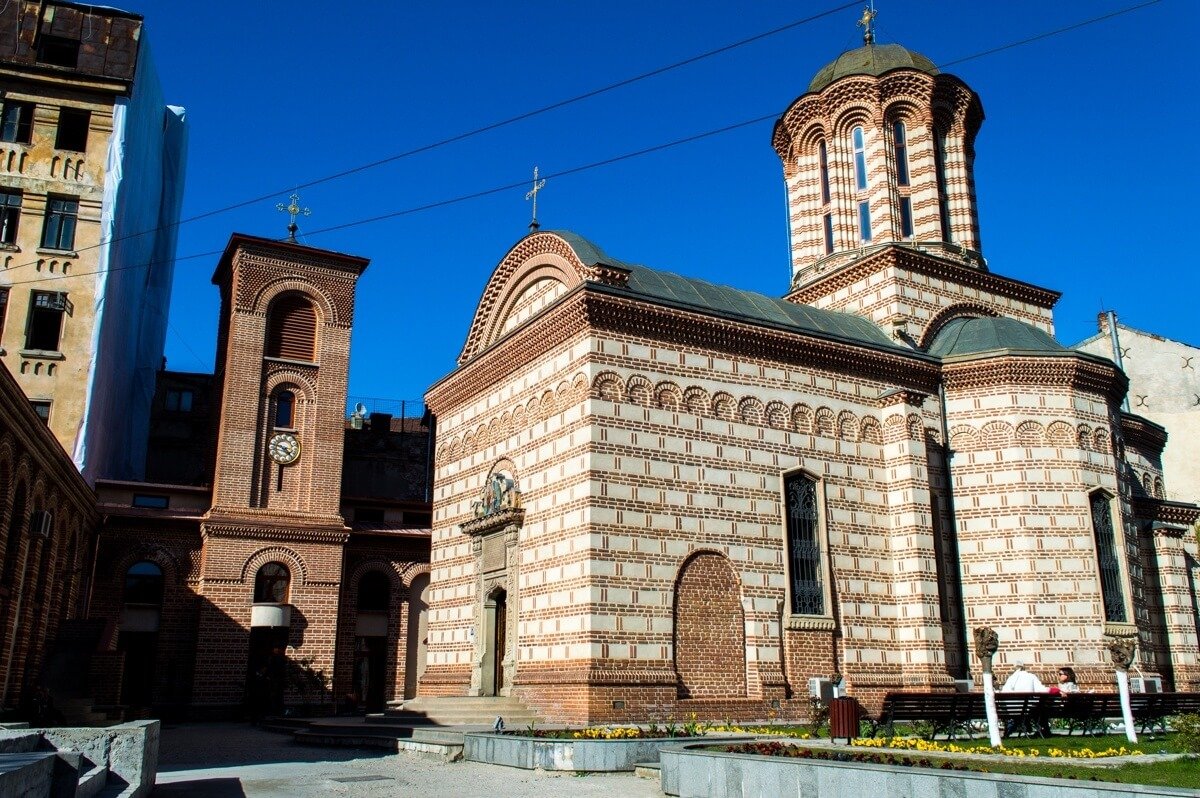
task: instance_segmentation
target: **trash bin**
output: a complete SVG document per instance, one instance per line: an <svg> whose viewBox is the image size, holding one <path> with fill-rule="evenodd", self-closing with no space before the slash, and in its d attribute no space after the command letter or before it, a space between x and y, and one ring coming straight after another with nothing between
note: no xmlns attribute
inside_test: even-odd
<svg viewBox="0 0 1200 798"><path fill-rule="evenodd" d="M844 738L848 741L859 736L859 729L860 707L856 699L851 697L840 697L829 700L830 717L830 734L832 740Z"/></svg>

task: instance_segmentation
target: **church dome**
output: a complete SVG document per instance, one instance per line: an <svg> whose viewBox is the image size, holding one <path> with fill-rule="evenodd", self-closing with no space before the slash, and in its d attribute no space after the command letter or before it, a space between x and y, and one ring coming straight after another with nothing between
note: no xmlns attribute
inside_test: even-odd
<svg viewBox="0 0 1200 798"><path fill-rule="evenodd" d="M1000 350L1010 350L1035 353L1059 353L1069 351L1043 330L1018 320L1006 317L980 317L976 318L956 318L949 321L937 332L927 350L929 354L944 358Z"/></svg>
<svg viewBox="0 0 1200 798"><path fill-rule="evenodd" d="M931 75L938 75L939 71L932 61L926 57L896 44L876 45L872 44L844 53L817 72L808 88L808 92L820 91L838 79L851 75L864 75L879 76L889 71L900 68L907 68L919 70Z"/></svg>

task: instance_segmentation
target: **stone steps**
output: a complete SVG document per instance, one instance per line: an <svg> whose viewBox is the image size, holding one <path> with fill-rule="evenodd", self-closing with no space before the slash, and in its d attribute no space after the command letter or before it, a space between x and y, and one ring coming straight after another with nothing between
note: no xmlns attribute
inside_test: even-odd
<svg viewBox="0 0 1200 798"><path fill-rule="evenodd" d="M351 723L341 724L325 722L292 731L295 740L300 744L330 747L346 747L384 750L393 752L404 751L436 756L446 761L456 761L462 758L464 733L445 729L409 728L393 724Z"/></svg>
<svg viewBox="0 0 1200 798"><path fill-rule="evenodd" d="M659 781L661 777L661 764L658 762L648 762L635 764L634 771L635 775L639 777Z"/></svg>
<svg viewBox="0 0 1200 798"><path fill-rule="evenodd" d="M515 697L424 697L409 700L397 707L390 707L381 715L385 722L419 725L423 722L445 726L472 725L491 728L497 716L502 717L507 728L517 728L538 722L538 716Z"/></svg>

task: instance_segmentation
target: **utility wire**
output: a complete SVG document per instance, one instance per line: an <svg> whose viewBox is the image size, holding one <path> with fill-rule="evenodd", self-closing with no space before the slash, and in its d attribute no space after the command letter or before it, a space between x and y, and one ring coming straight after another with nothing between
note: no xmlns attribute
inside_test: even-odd
<svg viewBox="0 0 1200 798"><path fill-rule="evenodd" d="M946 67L956 65L1064 33L1148 7L1162 2L1162 0L1148 0L1148 1L1051 31L1043 33L977 53L942 63L938 67Z"/></svg>
<svg viewBox="0 0 1200 798"><path fill-rule="evenodd" d="M109 244L154 233L272 199L282 194L330 182L449 145L572 105L690 65L818 20L858 5L859 0L853 0L844 4L697 55L537 108L374 161L282 189L181 219L169 224L108 239L97 244L82 248L76 252L88 251ZM33 265L36 260L10 267L10 271L21 267Z"/></svg>
<svg viewBox="0 0 1200 798"><path fill-rule="evenodd" d="M768 114L671 141L549 174L546 178L561 178L700 140L777 118L780 112ZM305 232L313 236L457 204L524 187L529 183L527 178L520 181L465 194L380 215L365 218ZM1161 2L1160 0L1149 1L1052 31L943 63L942 67L972 60L1028 43L1071 31ZM99 273L95 271L42 277L9 283L15 285L46 282ZM174 262L203 258L223 254L225 248L173 258ZM112 272L157 265L171 261L153 261L107 269Z"/></svg>

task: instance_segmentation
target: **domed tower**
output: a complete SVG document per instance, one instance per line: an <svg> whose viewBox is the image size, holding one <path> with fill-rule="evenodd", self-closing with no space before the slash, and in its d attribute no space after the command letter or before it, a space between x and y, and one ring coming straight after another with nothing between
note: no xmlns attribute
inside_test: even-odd
<svg viewBox="0 0 1200 798"><path fill-rule="evenodd" d="M883 245L900 242L916 244L978 266L982 266L973 172L974 141L984 117L979 97L960 79L940 72L930 59L896 44L879 45L872 42L840 56L817 72L806 93L794 101L775 126L773 144L783 163L788 192L794 288Z"/></svg>
<svg viewBox="0 0 1200 798"><path fill-rule="evenodd" d="M899 45L875 43L868 11L865 46L842 54L818 71L804 94L795 100L775 125L772 143L783 164L788 200L792 266L790 301L861 314L918 342L935 332L930 326L951 306L969 301L993 315L1009 315L1052 332L1051 308L1058 297L1057 293L989 274L981 252L973 168L975 139L985 116L979 97L960 79L940 71L929 58ZM943 296L926 296L931 277L946 290Z"/></svg>

